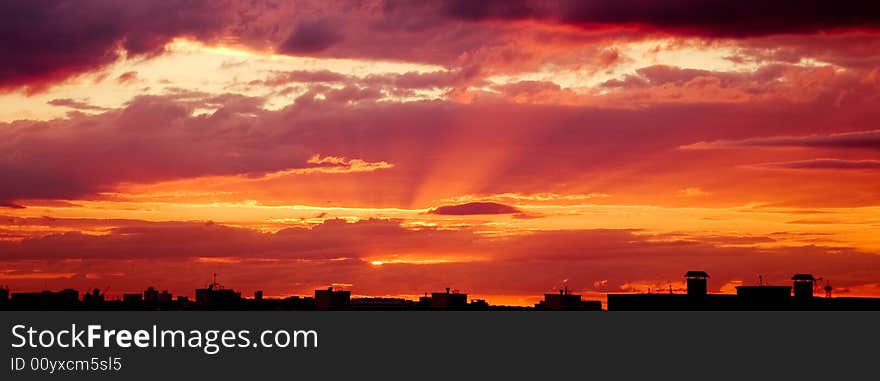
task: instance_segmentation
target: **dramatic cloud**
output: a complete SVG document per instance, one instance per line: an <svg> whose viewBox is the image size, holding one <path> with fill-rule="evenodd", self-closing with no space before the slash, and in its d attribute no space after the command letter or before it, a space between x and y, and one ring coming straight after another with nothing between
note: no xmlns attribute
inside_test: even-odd
<svg viewBox="0 0 880 381"><path fill-rule="evenodd" d="M436 63L448 67L500 72L539 68L547 61L563 63L592 59L597 65L612 65L625 61L615 49L606 49L608 41L639 40L655 35L692 36L700 38L738 38L787 34L813 33L826 30L876 30L880 24L877 5L852 0L842 3L781 1L770 4L751 1L731 3L719 0L655 2L643 0L607 1L490 1L486 2L456 1L417 3L393 1L355 3L298 2L294 4L237 0L210 1L118 2L103 0L69 1L32 1L14 0L0 19L7 37L0 49L0 55L17 59L0 62L0 90L24 88L33 93L71 77L105 67L123 57L151 57L162 53L166 43L178 37L190 38L209 43L232 42L259 50L272 49L283 54L347 58L366 58ZM741 53L750 57L765 55L769 51L794 57L802 56L797 47L811 42L797 41L778 51L777 44L748 41ZM573 25L579 28L558 28L562 25ZM521 21L537 21L540 25Z"/></svg>
<svg viewBox="0 0 880 381"><path fill-rule="evenodd" d="M695 34L719 37L743 37L787 33L810 33L827 29L859 27L874 28L880 27L880 6L873 3L853 0L831 3L819 0L801 1L788 0L771 2L751 1L730 2L721 0L676 0L659 2L647 0L608 0L590 1L564 0L557 2L531 1L495 1L475 2L464 0L447 1L447 14L451 17L467 20L513 20L532 19L578 25L587 28L607 26L626 25L686 34Z"/></svg>
<svg viewBox="0 0 880 381"><path fill-rule="evenodd" d="M229 281L280 295L338 282L356 285L358 292L379 295L457 287L488 293L539 294L568 278L587 291L643 290L677 280L690 268L710 271L715 289L748 282L755 273L786 283L791 272L814 272L857 294L877 290L880 129L880 8L869 2L644 1L366 1L176 0L159 2L98 0L9 1L0 18L0 209L0 282L27 288L80 286L137 290L151 284L188 292L218 269Z"/></svg>
<svg viewBox="0 0 880 381"><path fill-rule="evenodd" d="M337 173L371 171L376 169L389 168L392 164L352 159L314 156L316 151L305 149L295 136L284 138L300 127L280 128L257 128L251 113L265 114L257 106L261 103L246 97L214 97L204 101L221 107L210 117L191 117L192 105L166 98L141 97L134 100L125 109L94 116L77 116L72 119L44 123L22 122L4 126L0 135L4 136L0 158L0 173L12 180L0 187L0 200L24 198L70 198L111 189L113 185L122 182L150 182L186 177L231 174L244 174L255 176L287 170L302 174L312 167L312 171ZM66 163L104 163L100 166L84 165L62 165ZM62 99L55 104L82 106Z"/></svg>
<svg viewBox="0 0 880 381"><path fill-rule="evenodd" d="M454 205L444 205L431 210L429 213L441 215L478 215L501 214L516 214L522 212L518 209L512 206L491 202L471 202L469 203Z"/></svg>
<svg viewBox="0 0 880 381"><path fill-rule="evenodd" d="M97 115L74 115L67 119L44 122L22 121L4 125L0 132L0 174L10 180L0 187L0 198L6 204L23 204L15 200L92 197L126 183L144 184L205 176L243 175L256 179L272 173L293 175L336 171L361 176L350 179L302 179L300 183L261 184L279 200L287 198L313 202L341 202L352 199L389 206L424 208L464 194L543 193L579 194L606 193L622 196L640 194L646 185L670 196L653 202L682 202L676 192L687 187L699 188L719 199L745 203L756 197L773 200L792 194L771 195L772 190L792 182L784 176L725 184L709 184L726 167L733 171L738 165L809 159L768 154L743 161L743 156L711 150L675 150L682 146L701 146L692 142L739 141L762 135L798 136L804 130L842 131L827 138L769 141L774 144L803 144L870 148L876 133L844 134L846 126L870 124L878 112L870 102L829 105L822 96L813 102L793 103L782 101L726 105L658 105L642 109L583 107L507 103L496 100L466 104L443 101L398 103L377 101L375 90L348 86L340 89L314 89L299 97L293 105L279 110L265 110L263 98L228 94L219 96L190 92L138 97L121 109ZM860 195L877 180L864 179L843 188L819 179L812 185ZM315 154L348 158L349 162L330 163L321 155L322 163L309 163ZM207 114L192 115L198 109L215 110ZM689 168L679 176L671 168ZM320 195L304 185L322 188ZM843 159L860 159L824 154ZM333 166L337 169L309 169Z"/></svg>
<svg viewBox="0 0 880 381"><path fill-rule="evenodd" d="M289 38L280 45L279 50L281 53L294 54L306 54L319 52L326 49L343 38L335 24L327 20L309 20L298 25Z"/></svg>
<svg viewBox="0 0 880 381"><path fill-rule="evenodd" d="M0 56L8 58L0 60L0 90L24 86L32 92L41 90L46 86L69 77L103 67L117 60L124 51L128 57L147 56L161 53L165 44L176 37L189 36L208 41L220 35L232 21L234 15L229 1L166 1L159 3L136 1L121 2L102 0L68 1L36 0L13 0L4 4L4 11L0 18L5 41L0 46Z"/></svg>

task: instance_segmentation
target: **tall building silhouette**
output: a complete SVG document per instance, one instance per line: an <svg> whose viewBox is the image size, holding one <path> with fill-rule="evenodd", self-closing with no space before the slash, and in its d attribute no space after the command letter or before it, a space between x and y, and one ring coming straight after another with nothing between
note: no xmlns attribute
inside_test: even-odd
<svg viewBox="0 0 880 381"><path fill-rule="evenodd" d="M143 298L144 302L150 303L154 303L158 302L159 293L154 287L150 286L143 293Z"/></svg>

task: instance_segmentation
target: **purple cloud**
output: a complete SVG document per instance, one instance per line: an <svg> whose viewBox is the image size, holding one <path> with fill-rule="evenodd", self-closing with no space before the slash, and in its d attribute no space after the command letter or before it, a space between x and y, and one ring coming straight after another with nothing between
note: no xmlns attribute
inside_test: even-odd
<svg viewBox="0 0 880 381"><path fill-rule="evenodd" d="M522 212L518 209L508 205L491 202L471 202L467 203L454 205L444 205L431 210L429 213L440 215L480 215L503 214L517 214Z"/></svg>

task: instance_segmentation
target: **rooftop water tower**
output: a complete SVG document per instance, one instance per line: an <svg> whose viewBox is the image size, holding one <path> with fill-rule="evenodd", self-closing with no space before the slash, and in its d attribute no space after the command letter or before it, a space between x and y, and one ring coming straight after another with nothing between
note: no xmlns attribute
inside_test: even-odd
<svg viewBox="0 0 880 381"><path fill-rule="evenodd" d="M794 297L798 299L811 299L813 296L813 291L816 280L811 274L796 274L791 278L793 281Z"/></svg>
<svg viewBox="0 0 880 381"><path fill-rule="evenodd" d="M687 293L689 297L704 298L707 294L707 280L709 276L705 271L688 271L685 275L687 283Z"/></svg>

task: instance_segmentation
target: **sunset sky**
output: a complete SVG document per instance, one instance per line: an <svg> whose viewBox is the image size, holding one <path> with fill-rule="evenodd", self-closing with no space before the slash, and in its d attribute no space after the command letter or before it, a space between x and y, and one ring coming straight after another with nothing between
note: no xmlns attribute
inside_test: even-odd
<svg viewBox="0 0 880 381"><path fill-rule="evenodd" d="M606 293L682 289L686 270L707 270L711 292L732 292L737 284L789 284L792 273L812 273L833 285L835 295L880 295L880 4L862 1L601 0L597 1L283 1L261 0L125 1L103 0L59 1L12 0L4 2L0 23L0 281L13 291L108 288L111 295L154 287L189 296L216 272L220 283L249 295L260 288L268 296L307 295L317 288L339 285L358 295L410 297L450 287L497 304L528 304L563 285L590 298Z"/></svg>

